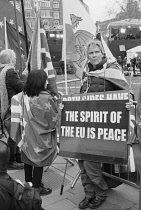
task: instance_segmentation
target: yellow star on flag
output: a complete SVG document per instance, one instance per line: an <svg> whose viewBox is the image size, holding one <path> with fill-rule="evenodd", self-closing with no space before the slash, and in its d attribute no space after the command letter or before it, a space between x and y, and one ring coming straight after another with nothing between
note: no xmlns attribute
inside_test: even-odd
<svg viewBox="0 0 141 210"><path fill-rule="evenodd" d="M52 119L55 123L57 120L57 116L53 117L52 118Z"/></svg>
<svg viewBox="0 0 141 210"><path fill-rule="evenodd" d="M50 103L49 103L45 103L45 108L49 109L50 111L51 105Z"/></svg>

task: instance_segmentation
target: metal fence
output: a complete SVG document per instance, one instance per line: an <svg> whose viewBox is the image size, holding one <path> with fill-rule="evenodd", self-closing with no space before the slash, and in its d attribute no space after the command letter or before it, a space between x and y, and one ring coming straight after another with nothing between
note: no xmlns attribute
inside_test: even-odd
<svg viewBox="0 0 141 210"><path fill-rule="evenodd" d="M116 165L110 164L109 163L108 169L104 170L103 174L104 176L112 178L120 182L125 183L134 187L135 187L139 188L140 180L140 176L138 171L132 172L130 170L129 164L125 165L120 165L114 164ZM69 80L67 81L68 95L75 94L80 92L81 82L79 79L72 79L74 80ZM63 82L57 82L58 92L61 94L59 95L66 94L66 90L65 81L61 81ZM129 151L129 147L127 144L127 148ZM80 176L78 175L76 176L78 176L77 178Z"/></svg>
<svg viewBox="0 0 141 210"><path fill-rule="evenodd" d="M74 79L70 80L67 80L67 84L68 92L69 95L77 93L81 92L80 91L81 82L80 79ZM60 81L62 82L57 82L57 87L60 94L66 94L66 85L65 81Z"/></svg>

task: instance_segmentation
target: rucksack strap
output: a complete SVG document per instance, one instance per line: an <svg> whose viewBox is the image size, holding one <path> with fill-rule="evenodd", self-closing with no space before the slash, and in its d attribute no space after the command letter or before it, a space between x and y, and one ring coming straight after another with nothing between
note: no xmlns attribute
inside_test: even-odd
<svg viewBox="0 0 141 210"><path fill-rule="evenodd" d="M19 184L14 180L14 196L17 200L21 200L23 194L24 188L23 186Z"/></svg>

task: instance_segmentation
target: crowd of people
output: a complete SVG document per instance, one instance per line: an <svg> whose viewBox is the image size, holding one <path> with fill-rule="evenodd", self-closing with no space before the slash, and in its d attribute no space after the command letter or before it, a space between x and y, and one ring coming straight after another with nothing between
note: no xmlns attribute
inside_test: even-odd
<svg viewBox="0 0 141 210"><path fill-rule="evenodd" d="M132 68L134 76L137 72L137 68L141 74L141 57L139 56L135 56L131 59L128 59L128 61L126 56L122 59L121 55L120 57L119 55L117 59L118 64L122 67L123 71L123 72L130 71Z"/></svg>
<svg viewBox="0 0 141 210"><path fill-rule="evenodd" d="M124 34L115 34L112 36L111 37L112 39L117 40L124 40L137 39L141 39L141 34L139 33L138 33L134 35L132 34L126 34L128 35Z"/></svg>
<svg viewBox="0 0 141 210"><path fill-rule="evenodd" d="M0 157L3 155L7 158L0 158L0 179L2 176L7 178L7 169L24 169L25 182L30 182L40 195L49 195L52 191L51 189L45 187L42 181L43 171L43 167L51 165L57 154L57 133L58 117L59 113L63 108L63 104L58 104L54 97L48 89L48 78L46 72L36 69L30 72L24 70L20 77L15 68L16 56L13 50L8 49L0 52L0 79L1 101L1 117L7 130L9 135L7 143L0 147ZM107 79L105 73L105 78L95 76L96 71L102 71L104 67L105 72L113 69L119 72L118 75L123 77L123 73L121 69L122 63L111 60L106 57L104 49L100 41L96 39L97 40L92 40L87 44L86 53L87 57L86 68L83 74L82 81L82 85L80 89L81 94L93 92L114 91L128 89L123 84L113 83ZM78 160L78 164L81 170L81 179L85 194L85 198L79 203L79 209L85 209L88 207L91 209L98 209L106 199L108 195L108 182L104 178L102 174L102 166L101 162L82 160ZM126 110L131 110L133 106L132 100L126 103ZM0 188L0 203L4 201L3 191ZM106 171L109 170L109 164L102 164ZM10 148L10 153L7 152L7 148Z"/></svg>

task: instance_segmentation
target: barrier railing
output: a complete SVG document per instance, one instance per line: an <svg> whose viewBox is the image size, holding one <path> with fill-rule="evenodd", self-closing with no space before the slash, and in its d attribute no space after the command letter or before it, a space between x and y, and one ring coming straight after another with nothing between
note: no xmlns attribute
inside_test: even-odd
<svg viewBox="0 0 141 210"><path fill-rule="evenodd" d="M80 89L81 83L80 79L73 79L71 80L67 80L68 92L69 96L71 94L79 93ZM66 85L65 81L60 81L62 82L57 82L57 85L58 91L62 93L62 94L66 94L66 88L65 83Z"/></svg>

